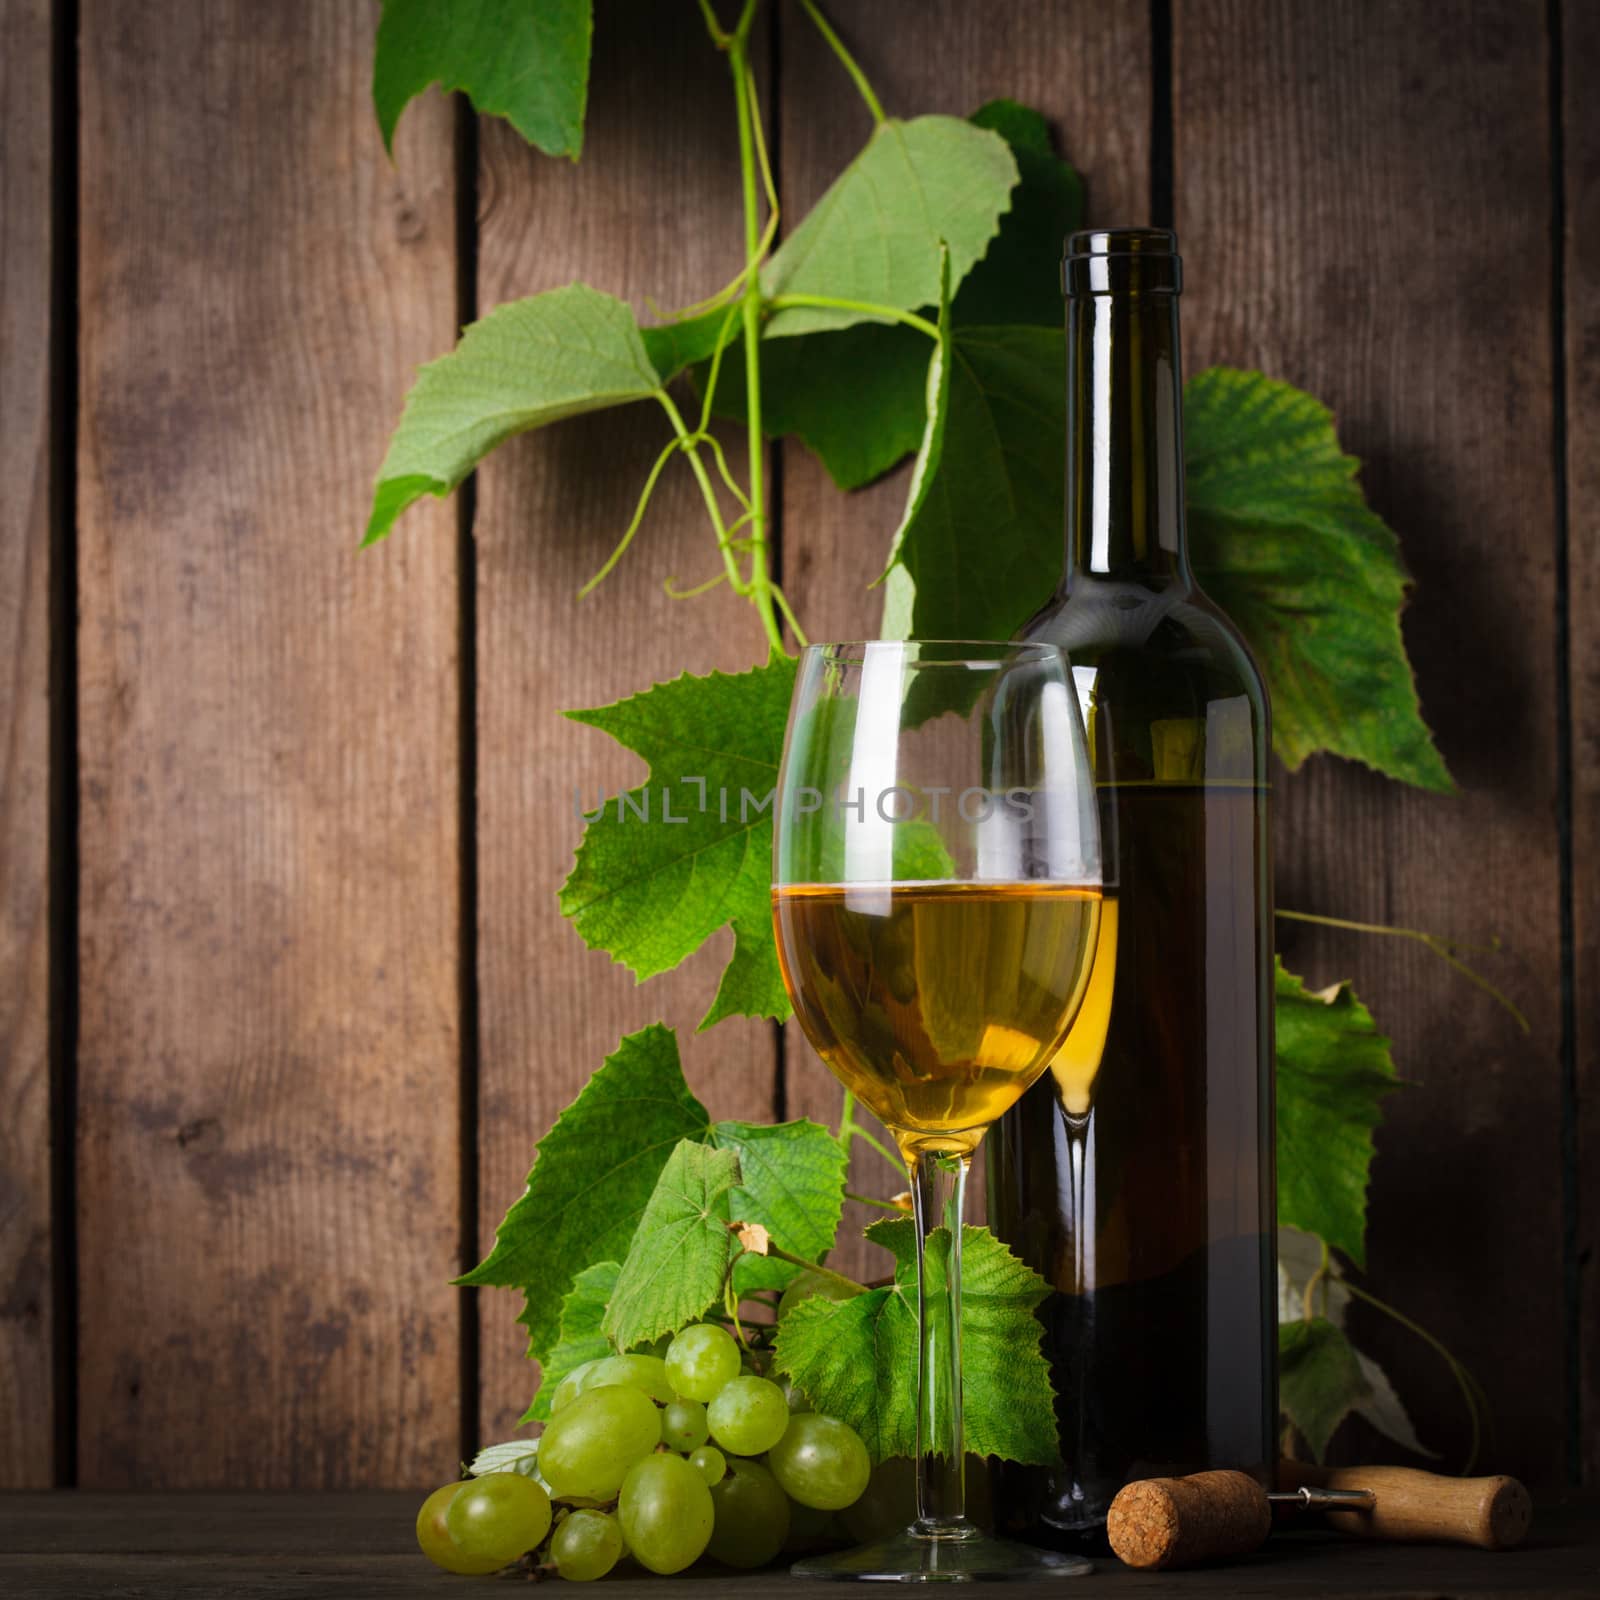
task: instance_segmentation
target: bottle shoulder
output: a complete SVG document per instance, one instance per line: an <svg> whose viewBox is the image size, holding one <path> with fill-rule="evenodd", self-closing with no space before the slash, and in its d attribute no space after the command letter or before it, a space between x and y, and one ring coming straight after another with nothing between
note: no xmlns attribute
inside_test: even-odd
<svg viewBox="0 0 1600 1600"><path fill-rule="evenodd" d="M1209 682L1213 695L1244 694L1249 700L1265 702L1265 681L1237 626L1197 586L1156 588L1104 579L1082 579L1066 594L1058 594L1022 629L1022 639L1053 644L1064 650L1074 666L1099 667L1118 661L1142 660L1149 674Z"/></svg>
<svg viewBox="0 0 1600 1600"><path fill-rule="evenodd" d="M1054 644L1067 653L1102 780L1120 782L1152 779L1265 784L1270 736L1268 699L1264 680L1236 626L1199 589L1174 584L1161 589L1106 579L1080 579L1033 618L1022 633L1025 639Z"/></svg>

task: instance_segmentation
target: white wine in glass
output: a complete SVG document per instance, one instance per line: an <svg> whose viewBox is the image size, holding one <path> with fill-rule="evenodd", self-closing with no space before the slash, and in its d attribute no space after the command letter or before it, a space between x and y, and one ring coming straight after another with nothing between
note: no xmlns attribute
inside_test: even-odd
<svg viewBox="0 0 1600 1600"><path fill-rule="evenodd" d="M908 1159L913 1152L972 1154L986 1129L1031 1085L1080 1010L1102 905L1096 888L1045 882L977 883L956 881L875 886L797 885L777 889L775 903L785 981L805 1033L841 1082L894 1133Z"/></svg>

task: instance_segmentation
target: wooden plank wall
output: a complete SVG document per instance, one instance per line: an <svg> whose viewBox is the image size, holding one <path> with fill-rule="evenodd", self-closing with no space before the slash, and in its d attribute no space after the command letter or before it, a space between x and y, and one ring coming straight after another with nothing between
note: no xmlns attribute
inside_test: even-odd
<svg viewBox="0 0 1600 1600"><path fill-rule="evenodd" d="M751 1023L693 1037L723 951L641 988L562 924L553 903L578 833L571 797L636 782L638 763L556 712L617 697L684 668L745 667L763 653L753 617L726 594L672 603L658 580L705 576L712 547L681 474L670 474L631 556L593 599L573 600L622 527L663 429L647 407L518 442L482 473L473 501L419 507L381 553L356 553L368 482L415 365L450 346L458 317L580 276L645 306L699 298L738 266L730 91L693 8L602 0L584 161L558 164L430 96L407 113L391 166L366 103L377 4L0 0L0 452L9 492L0 506L0 998L0 1484L332 1486L434 1482L477 1437L504 1435L529 1396L514 1297L489 1292L467 1309L445 1285L520 1190L535 1140L621 1033L662 1015L679 1026L691 1082L719 1115L829 1114L837 1095L800 1040ZM1283 786L1281 902L1506 942L1491 971L1530 1011L1531 1038L1422 951L1325 934L1282 941L1310 978L1356 977L1415 1085L1391 1104L1374 1177L1371 1287L1453 1342L1496 1402L1494 1465L1544 1483L1600 1470L1595 1093L1600 737L1597 532L1600 327L1600 127L1587 86L1600 64L1592 6L1197 0L1108 7L1077 0L834 0L833 16L893 112L965 111L1000 93L1041 105L1088 180L1093 221L1176 220L1188 259L1187 360L1258 364L1327 398L1420 582L1406 625L1425 706L1463 793L1431 798L1322 761ZM903 493L899 480L846 500L801 451L775 451L784 577L813 638L871 629L873 576ZM764 91L787 219L801 215L868 131L856 97L792 0L775 5ZM1464 1434L1449 1380L1404 1331L1372 1318L1360 1329L1447 1460ZM51 1237L51 1086L73 1097L56 1139L76 1178L75 1215ZM50 415L52 289L78 312L57 353L77 374L77 407ZM75 672L76 749L51 748L51 653ZM76 518L51 529L52 443L76 443ZM70 905L49 905L68 851L80 865Z"/></svg>
<svg viewBox="0 0 1600 1600"><path fill-rule="evenodd" d="M0 243L0 481L7 489L0 497L0 1488L47 1485L54 1478L55 1430L52 1342L62 1331L55 1326L51 1210L49 956L50 934L50 627L55 454L51 413L53 122L52 28L48 0L0 0Z"/></svg>
<svg viewBox="0 0 1600 1600"><path fill-rule="evenodd" d="M453 509L430 505L391 551L360 554L370 474L414 366L453 338L455 166L450 109L432 102L409 118L393 168L374 142L367 96L375 5L87 2L82 12L79 496L81 952L77 1130L80 1345L79 1470L84 1484L129 1486L417 1483L453 1460L459 1430L457 1303L443 1280L457 1246L459 1060L456 557Z"/></svg>
<svg viewBox="0 0 1600 1600"><path fill-rule="evenodd" d="M1571 1311L1581 1338L1568 1357L1577 1406L1567 1416L1584 1483L1600 1483L1600 1018L1593 998L1600 993L1600 107L1593 89L1600 76L1600 8L1578 4L1562 8L1561 119L1564 242L1563 287L1564 338L1557 352L1564 365L1564 439L1568 502L1563 533L1567 595L1563 669L1569 689L1570 858L1567 862L1572 948L1565 993L1569 1121L1566 1161L1569 1238Z"/></svg>
<svg viewBox="0 0 1600 1600"><path fill-rule="evenodd" d="M1557 501L1552 453L1551 202L1546 46L1541 0L1423 6L1200 0L1175 9L1173 44L1176 221L1186 254L1185 334L1191 370L1216 361L1260 368L1314 392L1333 408L1373 504L1400 533L1417 588L1404 625L1426 715L1462 792L1448 799L1407 790L1348 763L1317 759L1279 787L1275 846L1280 906L1506 944L1508 956L1486 966L1530 1011L1532 1037L1420 947L1279 927L1283 957L1316 985L1351 975L1387 1033L1410 1089L1388 1103L1369 1202L1373 1291L1439 1333L1490 1389L1499 1429L1495 1457L1530 1471L1550 1447L1565 1346L1560 1185L1560 914L1555 683ZM1459 1460L1467 1428L1446 1371L1412 1336L1362 1307L1359 1336L1428 1421L1427 1440ZM1515 1261L1515 1289L1485 1311L1489 1285Z"/></svg>

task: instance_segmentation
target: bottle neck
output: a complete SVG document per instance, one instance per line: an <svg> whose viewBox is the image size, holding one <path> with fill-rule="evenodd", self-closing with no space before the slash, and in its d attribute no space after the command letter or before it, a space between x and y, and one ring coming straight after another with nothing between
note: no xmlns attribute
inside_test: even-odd
<svg viewBox="0 0 1600 1600"><path fill-rule="evenodd" d="M1077 294L1068 299L1067 332L1066 589L1078 578L1123 580L1160 588L1190 582L1184 523L1184 484L1177 293L1165 292Z"/></svg>

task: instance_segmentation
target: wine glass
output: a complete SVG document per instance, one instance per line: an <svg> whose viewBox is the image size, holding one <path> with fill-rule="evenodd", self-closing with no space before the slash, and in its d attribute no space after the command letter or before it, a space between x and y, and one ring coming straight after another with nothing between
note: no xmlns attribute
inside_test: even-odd
<svg viewBox="0 0 1600 1600"><path fill-rule="evenodd" d="M916 1519L901 1536L862 1549L804 1560L793 1569L802 1576L927 1581L1064 1576L1091 1570L1078 1558L990 1538L965 1517L960 1344L960 1230L965 1179L986 1130L1045 1071L1071 1028L1086 990L1101 906L1100 851L1094 792L1079 709L1065 657L1053 646L977 642L888 641L810 646L801 658L778 787L773 904L784 981L806 1036L841 1082L893 1135L912 1175L919 1290ZM930 1248L945 1270L928 1272Z"/></svg>

